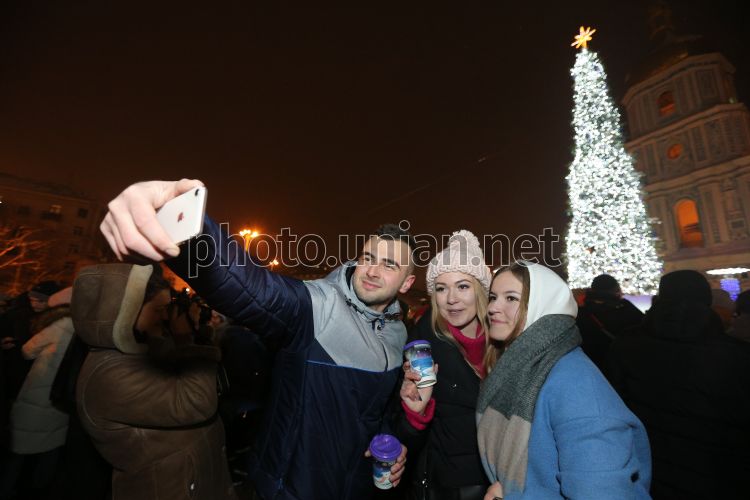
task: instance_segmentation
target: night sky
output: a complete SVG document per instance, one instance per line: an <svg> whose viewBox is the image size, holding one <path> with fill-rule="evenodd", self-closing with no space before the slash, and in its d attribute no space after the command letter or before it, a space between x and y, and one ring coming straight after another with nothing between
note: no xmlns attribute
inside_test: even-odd
<svg viewBox="0 0 750 500"><path fill-rule="evenodd" d="M0 171L69 185L105 202L133 181L198 177L209 187L209 213L237 229L251 224L273 234L286 225L298 234L319 233L325 236L369 231L383 221L409 220L415 233L447 233L463 227L479 234L538 234L547 226L563 235L566 222L565 174L572 157L572 81L569 75L576 51L569 46L581 23L598 29L591 46L604 61L615 100L621 100L626 75L649 50L644 1L554 2L492 3L493 7L454 1L451 6L402 2L395 6L306 7L257 6L261 2L143 2L6 0L0 8ZM704 34L736 65L740 99L750 103L750 29L741 1L688 1L671 1L678 32Z"/></svg>

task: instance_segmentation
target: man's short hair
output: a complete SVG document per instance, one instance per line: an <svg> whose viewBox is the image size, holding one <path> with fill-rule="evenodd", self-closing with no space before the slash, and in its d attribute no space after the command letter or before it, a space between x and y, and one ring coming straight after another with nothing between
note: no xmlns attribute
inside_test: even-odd
<svg viewBox="0 0 750 500"><path fill-rule="evenodd" d="M55 281L48 280L37 283L28 292L28 297L39 301L46 302L50 296L59 291L63 288L63 285Z"/></svg>
<svg viewBox="0 0 750 500"><path fill-rule="evenodd" d="M620 286L618 282L615 278L610 275L606 274L602 274L595 277L592 282L590 289L601 292L615 293L620 290Z"/></svg>
<svg viewBox="0 0 750 500"><path fill-rule="evenodd" d="M157 294L163 290L171 290L172 288L168 280L164 277L161 265L157 264L152 265L153 270L147 283L144 295L144 304L153 299Z"/></svg>
<svg viewBox="0 0 750 500"><path fill-rule="evenodd" d="M388 239L401 242L407 244L409 248L410 260L409 264L411 270L414 266L415 253L417 246L415 240L408 231L396 224L390 223L386 223L378 227L371 236L376 236L383 239Z"/></svg>

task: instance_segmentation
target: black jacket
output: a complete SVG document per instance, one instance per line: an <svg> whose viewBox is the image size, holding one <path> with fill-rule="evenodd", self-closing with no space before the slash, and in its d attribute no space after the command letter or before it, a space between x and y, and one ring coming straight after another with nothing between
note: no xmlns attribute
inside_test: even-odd
<svg viewBox="0 0 750 500"><path fill-rule="evenodd" d="M583 340L582 349L601 371L605 371L607 356L613 339L627 331L641 325L644 315L640 310L627 300L618 298L610 294L599 293L592 290L587 293L584 306L580 307L577 316L576 321Z"/></svg>
<svg viewBox="0 0 750 500"><path fill-rule="evenodd" d="M436 384L433 391L436 406L433 419L423 431L418 431L408 422L402 408L397 418L396 435L409 449L409 462L417 464L412 476L412 481L421 481L426 471L429 484L438 488L489 484L484 472L478 450L476 430L476 409L480 380L458 349L451 342L437 338L431 327L431 312L429 309L410 332L409 341L420 339L431 342L433 359L439 366Z"/></svg>
<svg viewBox="0 0 750 500"><path fill-rule="evenodd" d="M628 406L642 421L648 432L653 458L652 494L654 499L732 499L746 498L750 489L750 354L750 345L723 334L720 321L707 305L687 302L672 303L660 299L647 314L641 331L618 337L612 344L609 374L610 381Z"/></svg>
<svg viewBox="0 0 750 500"><path fill-rule="evenodd" d="M34 320L37 315L31 307L25 294L16 300L17 304L0 316L0 338L9 337L14 338L14 346L9 349L0 351L0 356L4 357L3 366L5 381L5 397L9 400L14 400L17 396L33 363L33 360L26 360L21 353L21 347L39 330L34 330Z"/></svg>

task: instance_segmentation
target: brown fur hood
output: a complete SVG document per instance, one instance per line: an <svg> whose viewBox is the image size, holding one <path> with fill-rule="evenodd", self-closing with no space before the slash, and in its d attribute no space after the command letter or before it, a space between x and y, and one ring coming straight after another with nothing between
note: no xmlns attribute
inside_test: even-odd
<svg viewBox="0 0 750 500"><path fill-rule="evenodd" d="M95 347L114 348L125 353L144 353L147 349L146 345L136 343L133 334L133 328L142 307L147 283L153 271L152 265L144 266L118 263L97 265L83 268L74 281L71 305L71 313L76 333L86 344Z"/></svg>

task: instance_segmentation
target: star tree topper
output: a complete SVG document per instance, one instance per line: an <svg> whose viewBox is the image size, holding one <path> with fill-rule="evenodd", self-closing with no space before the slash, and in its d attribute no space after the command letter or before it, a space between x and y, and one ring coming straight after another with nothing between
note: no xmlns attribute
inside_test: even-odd
<svg viewBox="0 0 750 500"><path fill-rule="evenodd" d="M592 40L592 36L597 30L590 27L584 28L582 25L579 29L579 34L574 37L574 42L570 45L578 49L582 48L587 49L587 43Z"/></svg>

